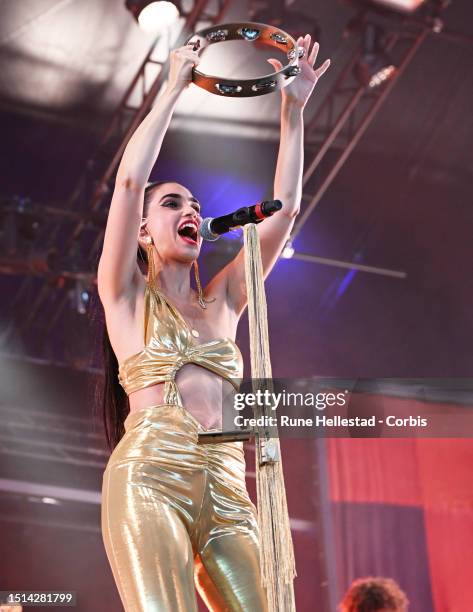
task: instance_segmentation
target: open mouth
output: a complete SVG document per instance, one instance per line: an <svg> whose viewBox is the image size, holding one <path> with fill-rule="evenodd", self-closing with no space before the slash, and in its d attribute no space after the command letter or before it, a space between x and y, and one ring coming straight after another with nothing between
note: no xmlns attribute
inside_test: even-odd
<svg viewBox="0 0 473 612"><path fill-rule="evenodd" d="M196 245L198 244L198 236L197 225L192 222L186 222L181 225L178 229L178 234L182 240L189 244Z"/></svg>

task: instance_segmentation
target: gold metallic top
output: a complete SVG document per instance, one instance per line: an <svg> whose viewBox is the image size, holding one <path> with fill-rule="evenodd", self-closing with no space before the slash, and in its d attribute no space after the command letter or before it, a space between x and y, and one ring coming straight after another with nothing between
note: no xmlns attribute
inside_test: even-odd
<svg viewBox="0 0 473 612"><path fill-rule="evenodd" d="M164 403L183 405L175 379L178 370L185 364L193 363L203 367L230 381L237 390L243 373L243 360L239 348L231 338L226 337L197 344L189 326L179 311L158 289L155 283L147 280L144 298L144 349L132 355L119 364L118 377L120 384L128 395L140 389L164 382Z"/></svg>

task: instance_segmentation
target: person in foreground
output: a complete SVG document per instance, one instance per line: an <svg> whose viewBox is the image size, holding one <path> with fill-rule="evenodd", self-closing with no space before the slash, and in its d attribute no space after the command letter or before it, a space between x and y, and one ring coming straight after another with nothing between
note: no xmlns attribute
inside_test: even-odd
<svg viewBox="0 0 473 612"><path fill-rule="evenodd" d="M238 322L246 304L243 248L203 289L200 284L197 262L202 242L198 231L202 220L200 203L186 186L170 180L147 184L180 94L192 81L192 68L200 63L199 53L189 45L171 50L169 80L163 94L129 140L118 169L97 273L98 291L105 315L105 348L104 423L111 454L102 478L102 532L106 553L126 612L190 612L198 610L194 582L208 609L256 612L267 610L266 597L260 579L257 511L246 490L243 442L197 443L199 432L221 428L222 391L237 385L243 373L242 355L234 341ZM261 246L264 277L271 271L291 231L300 204L303 166L303 110L317 81L329 66L329 60L315 70L318 47L307 34L296 41L304 50L300 75L282 91L281 134L273 197L282 201L283 209L257 226ZM147 272L144 278L137 260L137 246L147 252ZM194 268L197 290L191 289L190 274ZM278 60L267 60L278 69Z"/></svg>
<svg viewBox="0 0 473 612"><path fill-rule="evenodd" d="M407 597L396 582L390 578L376 577L365 577L354 581L345 595L339 607L340 612L407 612L409 603Z"/></svg>

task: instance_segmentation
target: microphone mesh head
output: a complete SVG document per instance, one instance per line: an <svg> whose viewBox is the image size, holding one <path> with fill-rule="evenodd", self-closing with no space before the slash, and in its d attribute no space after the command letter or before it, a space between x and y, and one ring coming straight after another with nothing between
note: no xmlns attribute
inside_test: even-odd
<svg viewBox="0 0 473 612"><path fill-rule="evenodd" d="M213 233L210 228L211 223L213 219L209 217L203 220L200 229L200 234L204 240L211 241L216 241L220 236L220 235Z"/></svg>

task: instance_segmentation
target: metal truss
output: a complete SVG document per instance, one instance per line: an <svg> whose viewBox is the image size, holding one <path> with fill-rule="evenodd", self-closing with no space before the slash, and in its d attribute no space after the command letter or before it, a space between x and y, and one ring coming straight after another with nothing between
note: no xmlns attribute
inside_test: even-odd
<svg viewBox="0 0 473 612"><path fill-rule="evenodd" d="M382 87L374 88L361 84L355 77L354 70L362 55L361 46L343 69L320 107L306 128L306 135L310 138L316 127L326 134L316 153L309 162L303 176L303 189L307 185L329 150L333 150L334 143L340 145L341 153L335 162L323 173L318 174L318 186L311 194L308 187L301 198L306 204L302 213L296 220L290 240L294 240L325 193L330 186L400 78L427 37L432 34L458 44L470 46L473 44L473 38L445 28L440 15L448 3L439 0L422 19L415 16L402 20L388 10L381 11L385 27L391 29L380 52L389 54L397 70ZM402 278L406 275L402 272L378 269L353 263L340 262L297 253L296 257L318 263L332 263L336 265L385 274ZM366 23L377 19L376 12L373 16L365 7L349 24L359 30Z"/></svg>
<svg viewBox="0 0 473 612"><path fill-rule="evenodd" d="M383 52L388 52L397 68L393 76L379 88L372 88L361 84L354 74L354 69L362 56L361 43L355 50L313 118L306 126L306 167L303 177L302 211L295 223L290 241L295 239L365 132L422 44L429 34L442 35L443 25L438 14L433 17L424 19L394 20L385 27L388 34L384 39ZM128 140L151 107L165 80L169 62L159 62L152 58L157 41L154 42L110 121L95 155L87 164L87 168L64 210L65 219L58 214L53 215L52 226L44 245L51 248L57 243L61 230L63 261L73 252L85 251L86 275L70 270L65 274L72 280L90 279L96 266L97 253L103 237L106 211L112 191L112 180ZM47 337L56 324L68 300L67 290L55 291L49 274L48 282L44 282L22 320L21 329L25 330L37 320L41 320L43 338ZM214 12L209 14L209 0L198 0L185 18L185 22L176 42L181 45L200 22L219 23L232 0L217 0ZM407 276L403 271L387 270L352 262L342 262L302 253L295 253L293 258L400 278ZM30 273L16 294L14 303L19 303L32 277ZM462 36L445 30L446 38L462 44L470 44ZM150 84L147 74L150 66L160 71ZM46 316L40 316L40 309L52 302ZM138 96L141 102L134 108L130 101ZM361 21L371 18L371 14L362 14ZM1 271L5 271L9 264L3 260ZM330 159L339 153L335 161L329 160L327 154L330 150ZM313 143L319 141L315 153Z"/></svg>
<svg viewBox="0 0 473 612"><path fill-rule="evenodd" d="M415 55L418 49L429 33L428 28L422 28L417 33L397 32L389 37L386 49L392 55L400 55L400 59L395 64L397 68L396 73L380 88L372 89L359 83L354 76L354 69L361 56L360 50L354 54L342 71L316 114L306 128L308 134L323 121L325 122L323 130L326 135L317 152L308 162L303 178L303 189L307 185L336 140L341 143L341 152L339 156L323 174L319 173L317 177L319 185L312 194L306 189L302 199L306 202L305 208L297 219L292 232L291 241L299 234L307 220L339 172L383 104Z"/></svg>
<svg viewBox="0 0 473 612"><path fill-rule="evenodd" d="M93 270L97 252L102 240L104 231L104 223L97 224L88 222L100 216L101 211L110 200L114 175L129 139L148 112L166 80L169 68L169 47L166 61L159 61L153 58L159 39L158 37L153 43L111 119L94 156L88 161L86 169L70 198L64 207L65 215L73 209L76 213L69 216L68 224L53 220L42 243L42 252L47 252L58 242L60 231L64 258L72 250L80 251L86 249L89 267ZM181 46L191 33L197 29L221 22L232 0L196 0L190 10L182 15L185 20L173 46ZM51 296L51 283L44 282L36 296L21 324L22 331L28 329L32 323L38 319L39 310ZM47 320L44 321L43 338L47 336L56 323L68 299L67 292L63 291L48 310ZM26 277L16 294L14 302L18 304L26 290L31 277ZM152 81L149 75L151 67L157 74ZM8 262L2 261L2 270L8 269ZM139 100L138 104L132 104L135 99ZM90 229L93 235L90 244ZM77 216L77 210L82 211Z"/></svg>

